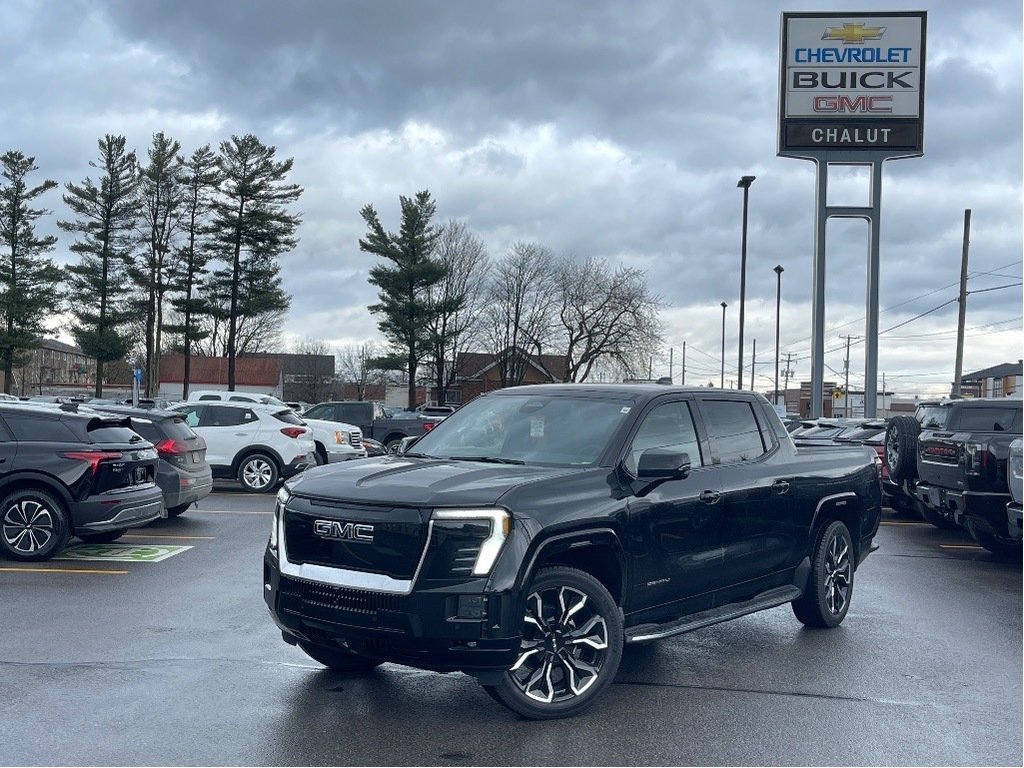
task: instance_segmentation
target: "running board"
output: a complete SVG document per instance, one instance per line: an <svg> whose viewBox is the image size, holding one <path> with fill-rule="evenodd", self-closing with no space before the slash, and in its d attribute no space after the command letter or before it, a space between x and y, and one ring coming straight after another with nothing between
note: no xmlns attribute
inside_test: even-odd
<svg viewBox="0 0 1024 768"><path fill-rule="evenodd" d="M665 624L656 624L650 623L628 628L625 633L626 643L641 643L660 639L692 631L762 610L772 608L793 601L801 596L802 592L797 586L783 586L766 591L747 601L725 605L687 616Z"/></svg>

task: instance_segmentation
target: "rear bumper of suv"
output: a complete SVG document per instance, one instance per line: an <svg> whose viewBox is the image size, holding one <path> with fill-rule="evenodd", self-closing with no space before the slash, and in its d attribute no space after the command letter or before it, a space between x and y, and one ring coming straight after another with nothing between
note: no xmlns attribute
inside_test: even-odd
<svg viewBox="0 0 1024 768"><path fill-rule="evenodd" d="M342 587L327 583L296 578L282 574L276 556L267 550L264 561L264 599L285 640L290 643L309 642L328 647L339 646L359 654L419 668L443 672L462 671L485 680L509 668L516 660L521 638L509 635L505 628L514 626L511 594L484 593L485 578L462 585L454 593L451 587L413 591L406 594Z"/></svg>
<svg viewBox="0 0 1024 768"><path fill-rule="evenodd" d="M1004 537L1008 535L1008 527L1007 504L1010 500L1010 493L1002 493L954 490L918 482L914 489L914 493L920 501L935 509L950 512L957 524L964 525L968 520L984 532Z"/></svg>
<svg viewBox="0 0 1024 768"><path fill-rule="evenodd" d="M191 504L204 498L211 493L213 485L212 472L207 464L203 470L195 472L180 469L162 461L158 467L157 482L161 489L165 508L171 508Z"/></svg>
<svg viewBox="0 0 1024 768"><path fill-rule="evenodd" d="M115 490L91 496L84 500L70 505L70 512L75 531L79 533L99 533L120 530L144 525L160 517L163 496L159 487L154 483Z"/></svg>

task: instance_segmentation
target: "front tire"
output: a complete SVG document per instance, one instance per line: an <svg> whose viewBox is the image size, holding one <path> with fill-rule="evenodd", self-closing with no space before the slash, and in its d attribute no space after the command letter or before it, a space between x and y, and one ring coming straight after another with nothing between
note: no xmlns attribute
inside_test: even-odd
<svg viewBox="0 0 1024 768"><path fill-rule="evenodd" d="M277 465L273 458L261 453L245 456L238 468L237 479L245 491L256 493L270 493L275 489L280 475Z"/></svg>
<svg viewBox="0 0 1024 768"><path fill-rule="evenodd" d="M511 668L504 673L499 684L485 687L488 693L500 703L523 717L531 719L553 719L575 715L587 708L614 679L621 659L624 640L621 612L606 588L590 574L571 568L558 566L541 569L531 584L526 602L520 655Z"/></svg>
<svg viewBox="0 0 1024 768"><path fill-rule="evenodd" d="M70 533L68 514L61 503L47 492L35 489L25 489L8 494L0 505L0 552L9 559L26 562L47 560L66 546Z"/></svg>
<svg viewBox="0 0 1024 768"><path fill-rule="evenodd" d="M382 664L383 661L357 655L339 648L335 649L329 648L300 640L298 646L312 659L335 671L351 672L368 671Z"/></svg>
<svg viewBox="0 0 1024 768"><path fill-rule="evenodd" d="M840 521L834 521L825 528L818 541L813 553L809 578L804 594L791 604L796 618L807 627L830 628L840 625L847 613L853 593L854 571L854 556L852 539L846 525Z"/></svg>

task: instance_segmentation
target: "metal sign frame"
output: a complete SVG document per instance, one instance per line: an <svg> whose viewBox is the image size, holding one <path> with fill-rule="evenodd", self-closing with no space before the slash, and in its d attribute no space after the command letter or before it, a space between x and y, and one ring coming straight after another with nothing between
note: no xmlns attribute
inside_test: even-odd
<svg viewBox="0 0 1024 768"><path fill-rule="evenodd" d="M823 410L826 244L826 227L828 218L859 218L867 220L869 227L867 260L865 350L865 417L874 417L877 412L877 388L879 307L881 183L883 162L887 160L921 156L924 148L924 108L927 11L906 12L783 12L781 29L778 156L814 161L816 169L814 256L812 274L812 336L811 417L821 417ZM888 118L787 117L788 20L793 19L819 19L825 24L833 20L898 18L915 17L920 19L919 89L917 116ZM826 146L819 149L805 146L795 147L788 142L788 128L821 125L834 123L836 128L859 129L878 128L881 124L910 126L915 137L914 142L880 148L871 144L843 147ZM868 206L828 206L827 201L828 165L862 165L870 167L870 193ZM848 66L848 73L856 70Z"/></svg>

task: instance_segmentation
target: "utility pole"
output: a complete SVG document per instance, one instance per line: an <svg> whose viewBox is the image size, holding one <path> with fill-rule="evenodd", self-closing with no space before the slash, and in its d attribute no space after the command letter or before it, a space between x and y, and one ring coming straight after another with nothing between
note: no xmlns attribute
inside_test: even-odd
<svg viewBox="0 0 1024 768"><path fill-rule="evenodd" d="M961 392L961 387L965 325L967 290L967 278L971 209L965 209L964 216L964 226L962 252L962 260L960 280L958 328L953 389L952 394L959 396Z"/></svg>
<svg viewBox="0 0 1024 768"><path fill-rule="evenodd" d="M755 378L756 351L756 337L753 340L753 347L751 361L751 391L753 392L755 389L754 376Z"/></svg>
<svg viewBox="0 0 1024 768"><path fill-rule="evenodd" d="M673 358L674 348L670 347L669 375L670 380L673 380Z"/></svg>
<svg viewBox="0 0 1024 768"><path fill-rule="evenodd" d="M687 343L684 340L682 350L682 376L681 385L685 386L686 380L686 347Z"/></svg>
<svg viewBox="0 0 1024 768"><path fill-rule="evenodd" d="M850 418L850 413L849 374L849 363L851 336L847 335L846 340L846 354L844 366L845 375L844 396L844 418Z"/></svg>
<svg viewBox="0 0 1024 768"><path fill-rule="evenodd" d="M885 401L886 391L886 375L883 371L882 378L882 403L885 404L886 400ZM886 408L886 416L888 416L888 408Z"/></svg>
<svg viewBox="0 0 1024 768"><path fill-rule="evenodd" d="M792 352L788 352L787 357L786 368L784 372L785 383L784 385L783 404L786 405L786 394L788 391L788 385L791 374L791 364Z"/></svg>

